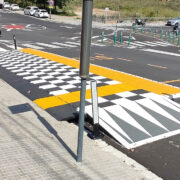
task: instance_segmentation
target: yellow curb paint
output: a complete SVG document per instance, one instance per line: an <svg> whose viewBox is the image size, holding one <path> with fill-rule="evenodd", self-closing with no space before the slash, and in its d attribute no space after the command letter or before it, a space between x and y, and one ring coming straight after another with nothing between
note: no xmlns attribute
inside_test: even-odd
<svg viewBox="0 0 180 180"><path fill-rule="evenodd" d="M180 88L175 87L165 84L153 81L139 77L121 72L106 68L95 65L90 64L90 72L95 74L98 75L103 76L110 79L118 81L123 84L105 86L101 87L98 88L98 96L102 96L109 95L115 93L131 90L140 89L146 90L157 94L171 94L180 93ZM65 57L45 52L31 49L22 49L23 52L35 55L60 63L76 68L79 68L79 61ZM75 102L79 101L79 95L78 97L76 93L80 93L78 92L74 92L72 93L67 93L69 94L59 96L55 96L55 98L58 98L57 102L54 102L55 106L57 104L69 103L71 101ZM53 104L50 99L50 102L49 100L50 105L54 105ZM45 105L45 108L49 107L49 105ZM76 99L72 100L72 95L74 99L75 98ZM37 101L40 102L40 100Z"/></svg>
<svg viewBox="0 0 180 180"><path fill-rule="evenodd" d="M47 97L34 100L35 103L39 106L44 109L46 109L58 106L65 105L71 103L79 102L80 100L80 91L76 91L76 92L69 93L61 95ZM135 88L131 86L132 87L127 86L123 84L118 84L114 85L110 85L99 87L98 88L98 96L101 97L110 95L121 92L135 90ZM86 91L86 99L90 99L91 97L91 90L89 89L87 90Z"/></svg>

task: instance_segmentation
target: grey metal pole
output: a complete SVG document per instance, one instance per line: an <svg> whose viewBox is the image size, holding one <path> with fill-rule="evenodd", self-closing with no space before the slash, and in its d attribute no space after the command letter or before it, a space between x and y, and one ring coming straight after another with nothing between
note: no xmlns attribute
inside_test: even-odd
<svg viewBox="0 0 180 180"><path fill-rule="evenodd" d="M14 34L13 37L14 42L15 50L17 50L16 38Z"/></svg>
<svg viewBox="0 0 180 180"><path fill-rule="evenodd" d="M93 0L83 0L83 9L82 24L81 41L81 45L80 64L80 74L79 74L81 78L81 91L80 104L79 123L78 139L77 156L77 162L82 162L82 157L83 141L84 121L85 100L86 90L86 82L87 78L89 75L89 69L90 49L91 40L92 20L92 14L93 4Z"/></svg>
<svg viewBox="0 0 180 180"><path fill-rule="evenodd" d="M86 87L86 78L83 79L82 77L81 82L81 89L80 104L79 120L79 124L78 139L78 143L77 156L77 160L78 162L82 162L82 155L83 143L83 139L84 123L84 117L85 103Z"/></svg>

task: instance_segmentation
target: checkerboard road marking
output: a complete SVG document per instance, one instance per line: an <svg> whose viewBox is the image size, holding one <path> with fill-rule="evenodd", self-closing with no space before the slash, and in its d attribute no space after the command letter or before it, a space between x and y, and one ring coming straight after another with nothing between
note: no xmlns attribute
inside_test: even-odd
<svg viewBox="0 0 180 180"><path fill-rule="evenodd" d="M180 105L164 96L156 94L147 90L143 90L147 87L150 91L153 83L157 88L157 92L168 92L173 94L180 92L178 88L143 79L100 67L90 65L90 80L96 80L98 85L99 119L100 126L110 133L115 139L125 147L129 149L167 137L178 134L180 133ZM38 99L33 102L37 103L40 107L46 109L50 108L53 103L60 106L68 103L79 102L80 80L78 73L78 61L47 53L33 50L23 50L28 53L17 51L4 52L1 56L0 65L20 77L39 87L41 89L49 92L49 97ZM86 113L92 117L92 111L90 90L87 90L86 105ZM131 78L131 86L135 86L131 88L125 83ZM90 88L90 82L89 80L86 87ZM110 80L109 76L116 77ZM139 89L141 85L144 89ZM123 82L119 81L120 78Z"/></svg>

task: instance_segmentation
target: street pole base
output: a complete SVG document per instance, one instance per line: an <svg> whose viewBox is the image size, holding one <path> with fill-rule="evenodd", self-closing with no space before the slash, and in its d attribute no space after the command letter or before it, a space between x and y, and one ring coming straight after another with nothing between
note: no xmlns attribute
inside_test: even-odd
<svg viewBox="0 0 180 180"><path fill-rule="evenodd" d="M101 139L105 136L99 131L95 133L93 132L89 132L87 135L88 137L94 140L96 140Z"/></svg>

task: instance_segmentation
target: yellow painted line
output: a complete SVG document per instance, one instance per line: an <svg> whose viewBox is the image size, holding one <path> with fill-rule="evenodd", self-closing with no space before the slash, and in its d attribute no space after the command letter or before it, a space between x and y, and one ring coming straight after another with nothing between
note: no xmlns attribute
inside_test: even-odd
<svg viewBox="0 0 180 180"><path fill-rule="evenodd" d="M124 61L128 61L129 62L133 60L122 58L117 58L120 60Z"/></svg>
<svg viewBox="0 0 180 180"><path fill-rule="evenodd" d="M176 80L165 81L162 83L171 83L176 82L180 82L180 79L178 79Z"/></svg>
<svg viewBox="0 0 180 180"><path fill-rule="evenodd" d="M112 60L113 58L112 57L108 57L104 56L100 55L102 56L95 56L95 60L96 59L108 60Z"/></svg>
<svg viewBox="0 0 180 180"><path fill-rule="evenodd" d="M37 99L34 102L39 106L44 109L46 109L58 106L65 105L71 103L79 102L80 100L80 91L76 91L76 92L69 93L61 95L54 96ZM121 92L135 90L135 88L134 87L121 84L118 84L114 85L110 85L99 87L98 88L98 96L101 97L110 95ZM89 89L87 90L86 91L86 99L90 99L91 97L91 90Z"/></svg>
<svg viewBox="0 0 180 180"><path fill-rule="evenodd" d="M171 94L180 93L180 88L175 87L165 84L139 77L125 73L102 67L96 65L90 64L90 72L95 74L98 75L103 76L110 79L118 81L125 85L129 87L134 87L134 89L142 89L158 94ZM50 60L53 61L65 64L66 65L71 66L75 68L79 68L79 61L65 57L49 53L41 51L30 49L22 49L23 52L39 56ZM121 92L121 89L118 90Z"/></svg>
<svg viewBox="0 0 180 180"><path fill-rule="evenodd" d="M163 69L167 69L167 67L155 65L151 64L146 64L149 66L159 68Z"/></svg>

